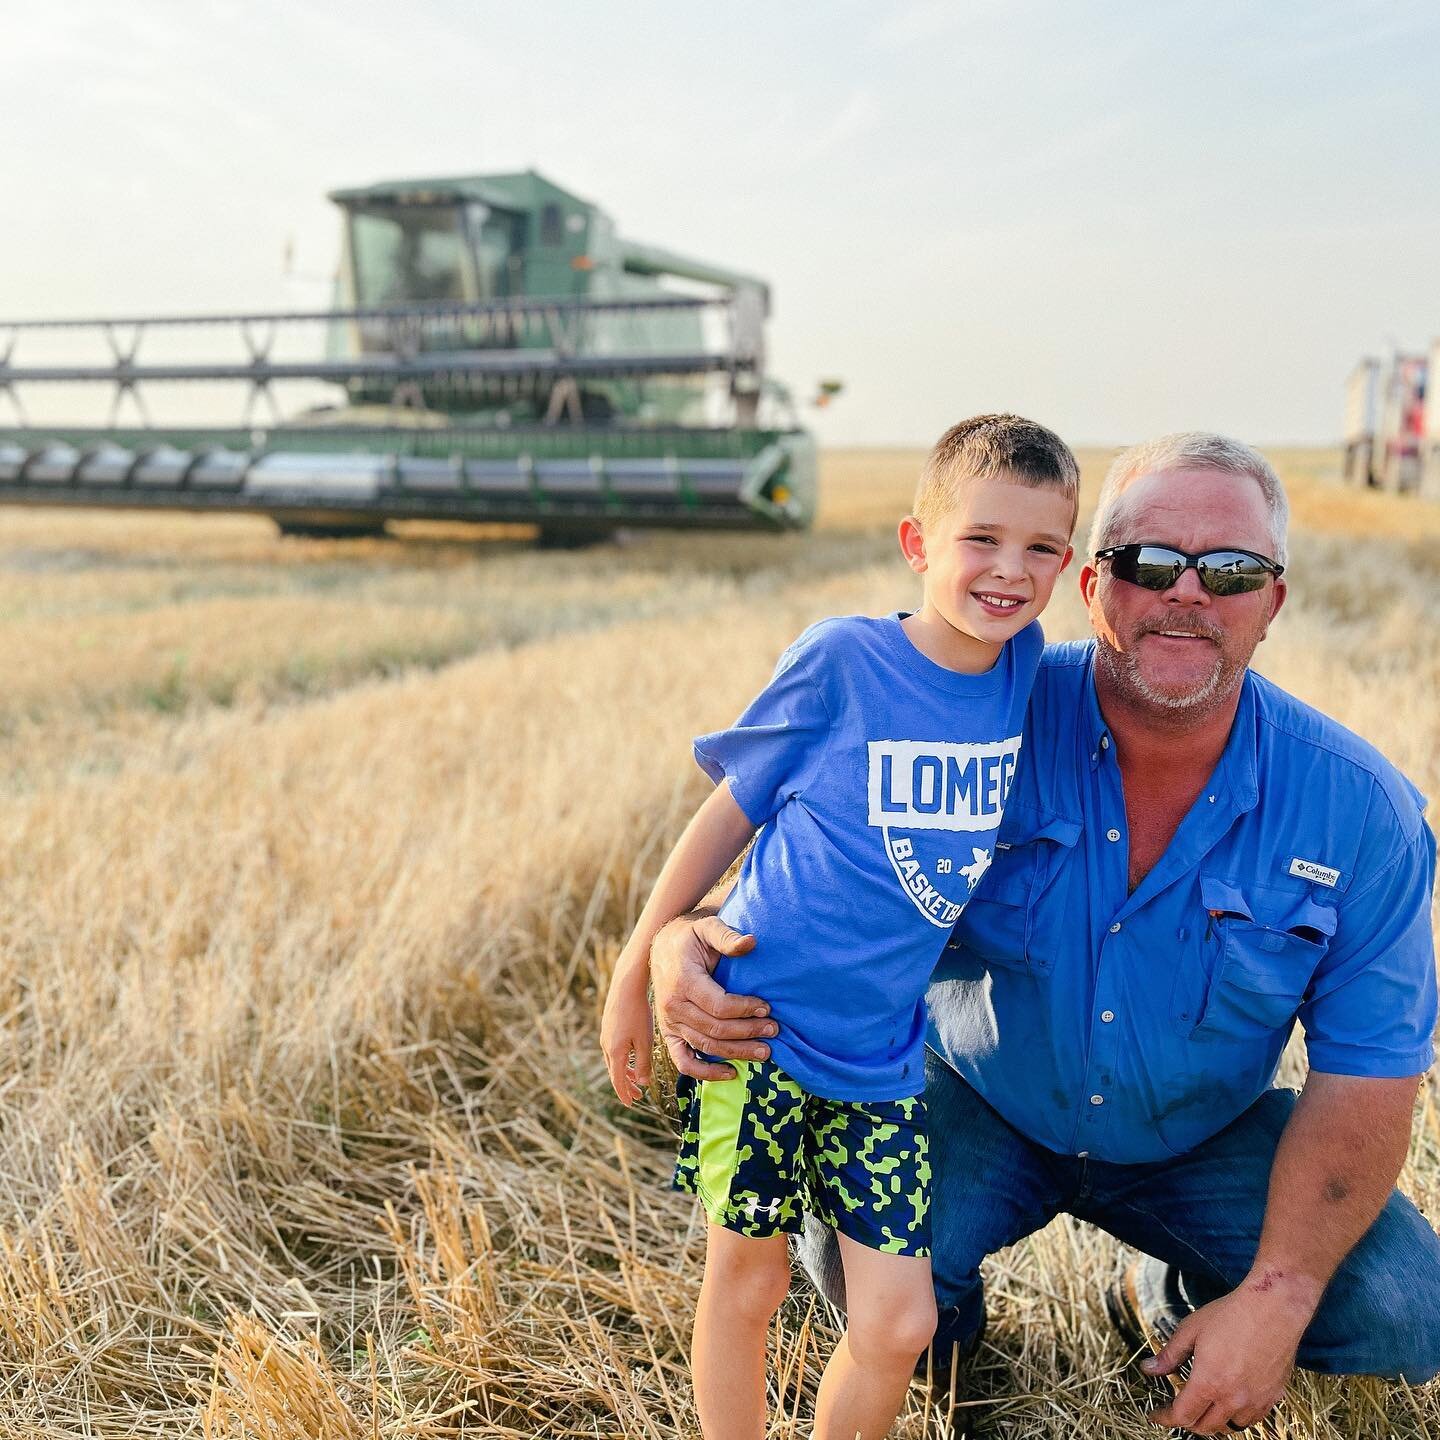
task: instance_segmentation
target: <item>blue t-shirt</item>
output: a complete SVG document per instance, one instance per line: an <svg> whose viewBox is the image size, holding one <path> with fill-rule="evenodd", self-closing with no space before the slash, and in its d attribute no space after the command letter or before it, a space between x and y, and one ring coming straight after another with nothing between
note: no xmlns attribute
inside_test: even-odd
<svg viewBox="0 0 1440 1440"><path fill-rule="evenodd" d="M922 1092L926 983L954 924L987 866L1018 755L1024 713L1044 641L1034 622L1007 644L990 672L964 675L936 664L915 648L896 615L838 617L813 625L782 655L772 680L731 729L696 739L696 760L717 783L728 778L735 801L760 830L720 915L730 926L758 937L752 953L721 959L715 977L728 991L764 995L780 1028L771 1045L773 1060L807 1090L825 1098L866 1101L901 1098Z"/></svg>

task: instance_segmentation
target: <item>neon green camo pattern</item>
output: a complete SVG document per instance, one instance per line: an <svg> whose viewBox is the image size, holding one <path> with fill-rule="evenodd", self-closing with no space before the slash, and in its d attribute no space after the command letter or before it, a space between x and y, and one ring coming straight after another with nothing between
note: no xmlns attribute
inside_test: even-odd
<svg viewBox="0 0 1440 1440"><path fill-rule="evenodd" d="M676 1188L699 1195L713 1224L756 1238L801 1231L805 1209L861 1243L891 1254L928 1255L930 1168L923 1099L919 1096L879 1102L838 1101L811 1095L771 1062L739 1062L737 1080L699 1083L682 1076L677 1087L682 1117L682 1134L674 1181ZM738 1115L733 1092L705 1111L706 1086L744 1086Z"/></svg>

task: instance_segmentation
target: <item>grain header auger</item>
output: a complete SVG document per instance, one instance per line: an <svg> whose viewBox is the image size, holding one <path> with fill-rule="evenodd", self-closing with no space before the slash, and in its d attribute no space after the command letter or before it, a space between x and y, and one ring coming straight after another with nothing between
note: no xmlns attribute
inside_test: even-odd
<svg viewBox="0 0 1440 1440"><path fill-rule="evenodd" d="M760 279L620 238L605 213L533 172L389 183L331 193L343 216L341 260L331 309L0 322L0 399L9 399L18 423L0 430L0 502L240 511L268 514L288 533L375 533L391 519L435 518L536 524L543 542L574 543L633 526L787 529L809 524L815 502L815 449L783 389L765 375L764 329L770 294ZM108 387L110 414L104 426L30 419L24 403L35 389L67 396ZM155 421L148 402L156 390L184 400L184 417ZM311 404L283 418L277 392L304 390ZM214 395L228 394L229 424L213 422ZM127 405L139 423L118 424Z"/></svg>

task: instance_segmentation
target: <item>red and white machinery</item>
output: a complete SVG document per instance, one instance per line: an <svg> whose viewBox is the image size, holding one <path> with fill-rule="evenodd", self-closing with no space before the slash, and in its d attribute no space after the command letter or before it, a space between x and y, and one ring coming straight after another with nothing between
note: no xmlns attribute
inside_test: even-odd
<svg viewBox="0 0 1440 1440"><path fill-rule="evenodd" d="M1440 499L1440 393L1426 381L1440 372L1440 341L1436 341L1429 355L1394 353L1385 361L1364 358L1351 373L1346 388L1343 476L1347 483L1360 484L1398 493L1417 493Z"/></svg>

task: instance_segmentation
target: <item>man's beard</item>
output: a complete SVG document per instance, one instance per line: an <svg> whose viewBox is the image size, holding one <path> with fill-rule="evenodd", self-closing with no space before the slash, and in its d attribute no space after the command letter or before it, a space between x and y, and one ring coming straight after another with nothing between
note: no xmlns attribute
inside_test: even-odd
<svg viewBox="0 0 1440 1440"><path fill-rule="evenodd" d="M1174 713L1211 711L1230 696L1243 677L1245 666L1228 662L1218 634L1214 630L1168 620L1163 628L1170 631L1184 631L1209 640L1215 645L1215 663L1209 675L1198 684L1180 693L1155 687L1145 675L1137 645L1142 635L1159 632L1159 627L1148 627L1135 632L1126 651L1115 650L1103 636L1097 636L1097 662L1105 668L1113 685L1121 692L1131 694L1149 706Z"/></svg>

